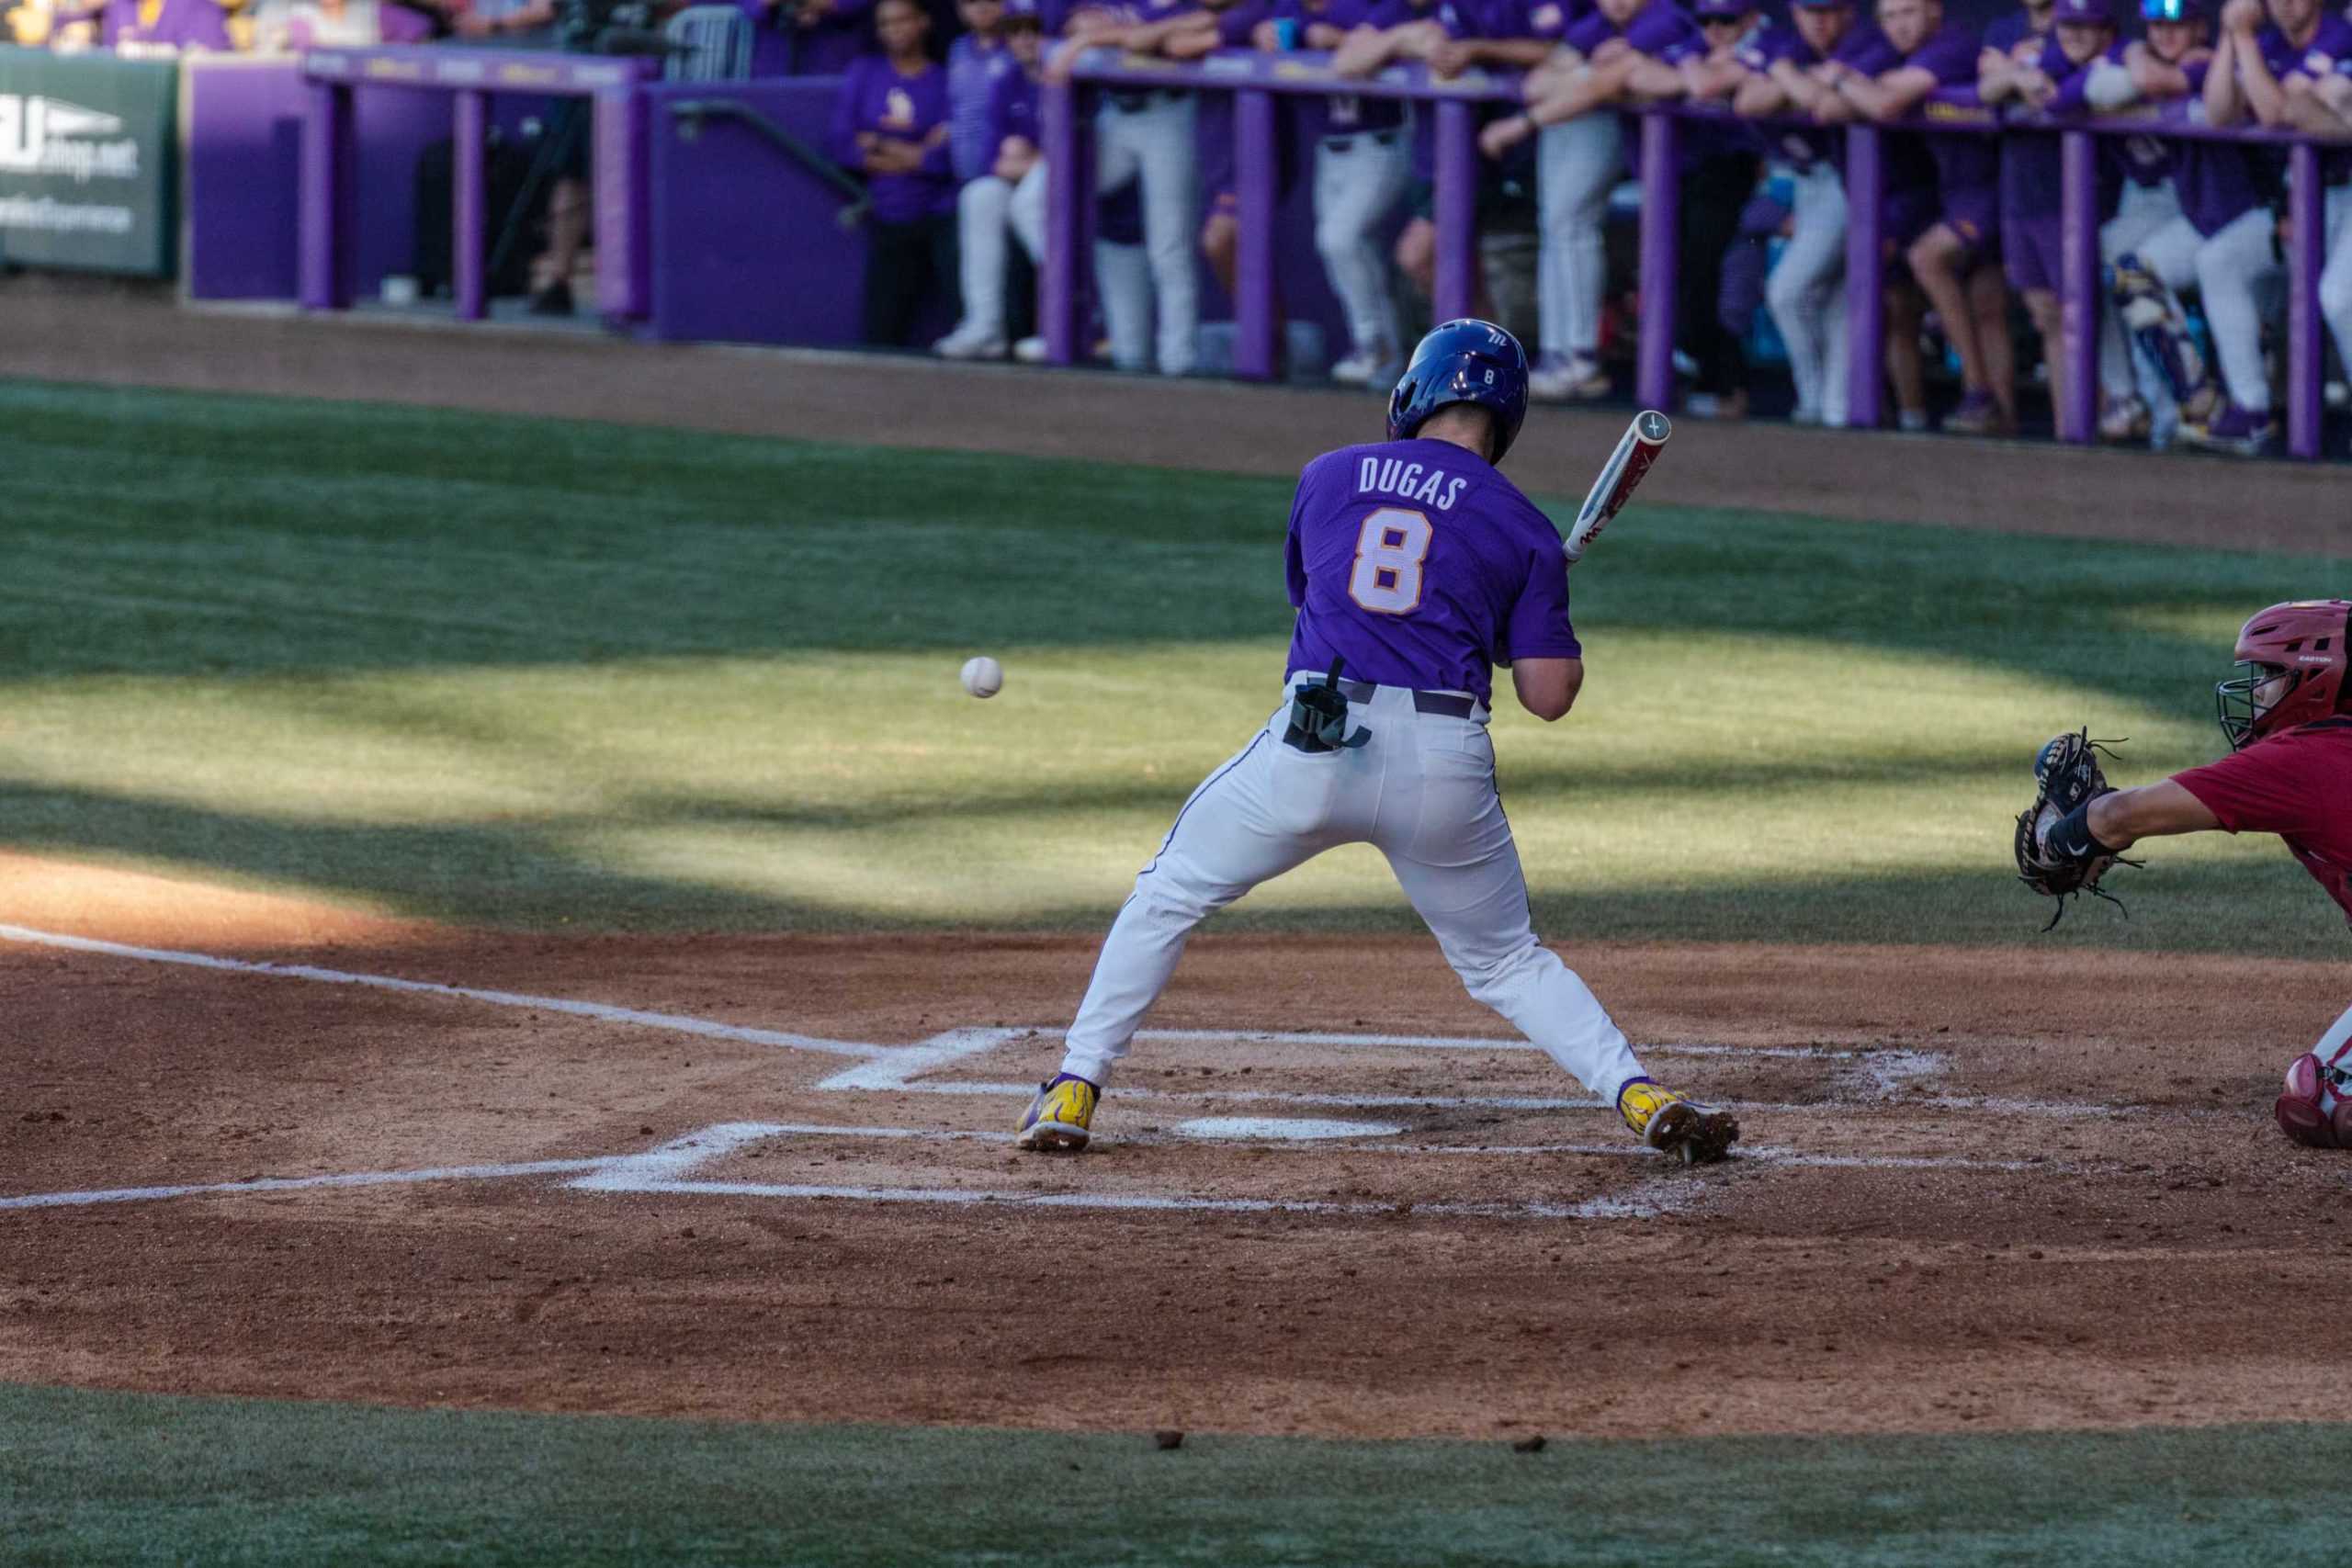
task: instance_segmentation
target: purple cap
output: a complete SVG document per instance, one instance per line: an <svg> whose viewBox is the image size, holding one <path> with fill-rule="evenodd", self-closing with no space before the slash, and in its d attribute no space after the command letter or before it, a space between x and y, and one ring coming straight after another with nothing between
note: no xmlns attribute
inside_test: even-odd
<svg viewBox="0 0 2352 1568"><path fill-rule="evenodd" d="M1757 8L1757 0L1696 0L1691 8L1693 15L1700 19L1714 19L1736 18L1747 15Z"/></svg>
<svg viewBox="0 0 2352 1568"><path fill-rule="evenodd" d="M2111 0L2054 0L2053 22L2079 25L2113 26L2115 21Z"/></svg>
<svg viewBox="0 0 2352 1568"><path fill-rule="evenodd" d="M1002 17L1007 20L1019 19L1042 20L1040 0L1003 0Z"/></svg>

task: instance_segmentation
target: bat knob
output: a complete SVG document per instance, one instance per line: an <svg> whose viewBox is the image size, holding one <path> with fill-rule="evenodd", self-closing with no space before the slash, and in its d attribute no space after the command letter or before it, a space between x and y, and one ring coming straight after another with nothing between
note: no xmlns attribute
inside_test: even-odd
<svg viewBox="0 0 2352 1568"><path fill-rule="evenodd" d="M1663 442L1670 436L1671 423L1666 414L1657 411L1643 411L1636 418L1635 424L1643 439L1653 442Z"/></svg>

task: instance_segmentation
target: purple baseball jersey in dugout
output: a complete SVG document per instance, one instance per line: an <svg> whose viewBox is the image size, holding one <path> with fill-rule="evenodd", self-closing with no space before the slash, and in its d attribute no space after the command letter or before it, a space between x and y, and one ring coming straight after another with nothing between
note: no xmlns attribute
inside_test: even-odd
<svg viewBox="0 0 2352 1568"><path fill-rule="evenodd" d="M1347 677L1392 686L1469 693L1484 703L1490 698L1494 665L1517 658L1577 658L1582 649L1570 622L1565 550L1554 525L1485 459L1446 441L1410 439L1341 448L1313 460L1303 472L1291 513L1286 550L1288 591L1298 615L1287 669L1321 671L1344 656Z"/></svg>
<svg viewBox="0 0 2352 1568"><path fill-rule="evenodd" d="M1758 74L1768 74L1775 62L1784 60L1803 73L1825 62L1825 57L1813 49L1792 26L1765 30L1743 43L1739 56L1743 64ZM1846 141L1843 131L1827 128L1815 130L1782 127L1774 130L1771 151L1802 171L1824 161L1842 169ZM1828 56L1861 74L1876 77L1898 63L1893 48L1869 21L1857 18Z"/></svg>
<svg viewBox="0 0 2352 1568"><path fill-rule="evenodd" d="M220 6L212 0L163 0L157 5L141 5L139 0L109 0L101 16L100 32L103 42L109 48L129 45L225 51L232 48Z"/></svg>
<svg viewBox="0 0 2352 1568"><path fill-rule="evenodd" d="M1007 140L1017 135L1034 145L1041 143L1039 122L1039 85L1017 65L1014 69L994 80L986 114L988 166L991 168Z"/></svg>
<svg viewBox="0 0 2352 1568"><path fill-rule="evenodd" d="M2316 79L2332 73L2339 61L2352 55L2352 22L2331 10L2324 11L2310 43L2299 48L2281 32L2275 22L2267 23L2256 33L2256 42L2263 60L2281 84L2291 73ZM2324 184L2337 185L2352 173L2352 156L2340 150L2328 150L2322 153L2322 175Z"/></svg>
<svg viewBox="0 0 2352 1568"><path fill-rule="evenodd" d="M944 68L928 62L916 75L902 75L881 55L866 55L853 62L838 91L831 133L831 151L837 161L853 169L864 164L856 135L874 130L889 139L915 142L924 147L922 165L913 173L867 175L873 216L886 221L903 222L955 209L956 196L945 135L933 139L933 129L943 127L949 113Z"/></svg>

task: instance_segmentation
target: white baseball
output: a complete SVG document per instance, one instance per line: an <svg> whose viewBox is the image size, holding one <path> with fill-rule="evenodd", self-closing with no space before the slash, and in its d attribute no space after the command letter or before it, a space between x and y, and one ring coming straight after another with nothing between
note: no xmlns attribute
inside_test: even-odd
<svg viewBox="0 0 2352 1568"><path fill-rule="evenodd" d="M976 656L967 660L961 669L960 677L964 689L972 696L984 699L993 696L1002 688L1004 672L997 660L987 656Z"/></svg>

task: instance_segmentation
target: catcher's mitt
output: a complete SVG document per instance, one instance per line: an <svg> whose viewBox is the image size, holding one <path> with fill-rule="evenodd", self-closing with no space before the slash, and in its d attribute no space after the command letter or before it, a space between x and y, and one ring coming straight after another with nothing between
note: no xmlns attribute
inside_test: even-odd
<svg viewBox="0 0 2352 1568"><path fill-rule="evenodd" d="M2101 878L2116 864L2141 864L2107 850L2082 827L2071 844L2052 841L2052 830L2093 799L2111 792L2098 760L2106 744L2090 739L2086 729L2053 738L2041 749L2033 767L2038 788L2034 804L2016 818L2015 853L2020 880L2031 890L2060 901L2045 931L2054 928L2064 912L2067 897L2087 892L2122 908L2121 902L2099 886Z"/></svg>

